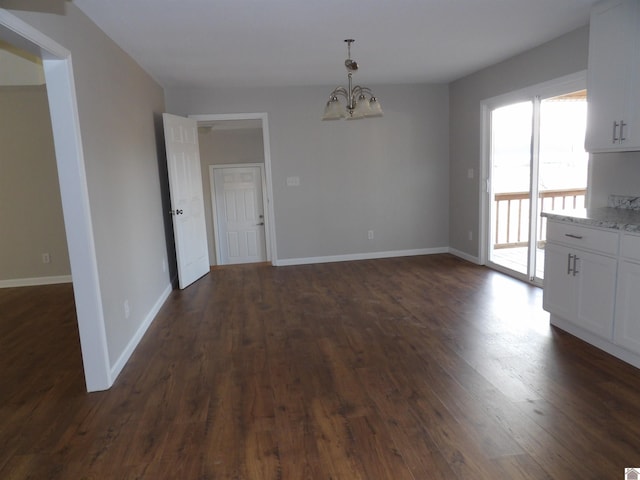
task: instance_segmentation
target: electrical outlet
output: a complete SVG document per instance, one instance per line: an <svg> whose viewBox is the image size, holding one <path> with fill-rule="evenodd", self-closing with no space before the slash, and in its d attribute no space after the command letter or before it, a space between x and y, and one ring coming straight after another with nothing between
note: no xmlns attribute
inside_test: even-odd
<svg viewBox="0 0 640 480"><path fill-rule="evenodd" d="M368 230L368 238L369 240L373 240L374 238L374 231L372 230Z"/></svg>
<svg viewBox="0 0 640 480"><path fill-rule="evenodd" d="M50 258L50 254L48 253L43 253L42 256L42 263L47 264L49 264L51 260Z"/></svg>
<svg viewBox="0 0 640 480"><path fill-rule="evenodd" d="M469 179L473 179L474 177L474 170L473 168L469 168L467 171L467 178Z"/></svg>
<svg viewBox="0 0 640 480"><path fill-rule="evenodd" d="M165 272L167 271L167 263L166 259L162 259L162 271Z"/></svg>
<svg viewBox="0 0 640 480"><path fill-rule="evenodd" d="M470 230L468 232L468 240L471 241L473 240L473 232L474 231Z"/></svg>
<svg viewBox="0 0 640 480"><path fill-rule="evenodd" d="M128 319L130 315L130 308L128 299L124 301L124 306L123 304L125 318Z"/></svg>
<svg viewBox="0 0 640 480"><path fill-rule="evenodd" d="M299 186L300 184L300 178L297 176L290 176L292 177L287 177L286 182L287 186Z"/></svg>

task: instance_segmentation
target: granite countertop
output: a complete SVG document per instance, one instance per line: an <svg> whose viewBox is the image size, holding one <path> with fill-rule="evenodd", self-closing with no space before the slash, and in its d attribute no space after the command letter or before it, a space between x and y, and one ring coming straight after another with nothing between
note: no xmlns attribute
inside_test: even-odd
<svg viewBox="0 0 640 480"><path fill-rule="evenodd" d="M616 207L600 207L602 208L566 210L549 212L542 212L542 216L554 220L590 226L620 230L631 232L640 233L640 210Z"/></svg>

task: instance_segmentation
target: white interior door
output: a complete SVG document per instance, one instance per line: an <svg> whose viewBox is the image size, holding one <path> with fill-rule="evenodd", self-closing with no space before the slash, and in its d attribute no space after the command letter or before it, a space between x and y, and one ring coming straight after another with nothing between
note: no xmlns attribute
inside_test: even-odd
<svg viewBox="0 0 640 480"><path fill-rule="evenodd" d="M183 289L210 271L206 231L201 170L196 120L164 113L163 117L172 213L178 271L179 287Z"/></svg>
<svg viewBox="0 0 640 480"><path fill-rule="evenodd" d="M233 264L263 262L267 260L266 251L265 218L263 206L262 171L259 166L215 168L213 175L213 184L215 204L215 221L217 225L217 238L220 264Z"/></svg>

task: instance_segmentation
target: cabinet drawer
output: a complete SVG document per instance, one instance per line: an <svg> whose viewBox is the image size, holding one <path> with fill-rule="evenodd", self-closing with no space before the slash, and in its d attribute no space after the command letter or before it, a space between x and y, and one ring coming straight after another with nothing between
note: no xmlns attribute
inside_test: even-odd
<svg viewBox="0 0 640 480"><path fill-rule="evenodd" d="M621 240L621 255L626 258L633 260L640 261L640 236L633 235L627 234L623 234Z"/></svg>
<svg viewBox="0 0 640 480"><path fill-rule="evenodd" d="M575 247L593 250L603 253L614 255L618 253L619 233L615 231L600 230L565 222L556 222L548 221L547 240Z"/></svg>

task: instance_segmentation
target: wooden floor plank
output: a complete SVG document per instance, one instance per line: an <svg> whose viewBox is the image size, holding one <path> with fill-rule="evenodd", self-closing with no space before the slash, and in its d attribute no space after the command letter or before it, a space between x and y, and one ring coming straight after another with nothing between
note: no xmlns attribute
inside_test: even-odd
<svg viewBox="0 0 640 480"><path fill-rule="evenodd" d="M446 254L413 257L273 268L263 264L217 268L187 289L172 293L110 391L85 394L71 285L0 289L0 479L214 479L451 480L622 478L625 467L640 465L640 371L549 325L548 316L541 308L541 290Z"/></svg>

